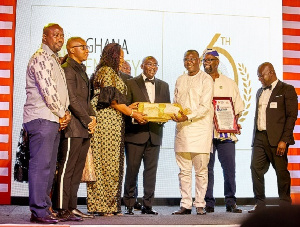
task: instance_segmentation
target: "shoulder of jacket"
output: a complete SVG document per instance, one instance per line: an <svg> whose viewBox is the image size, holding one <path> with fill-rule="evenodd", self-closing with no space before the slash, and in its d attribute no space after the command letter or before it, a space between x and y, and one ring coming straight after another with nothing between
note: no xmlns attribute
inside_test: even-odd
<svg viewBox="0 0 300 227"><path fill-rule="evenodd" d="M156 78L156 80L163 84L168 85L168 83L160 79Z"/></svg>

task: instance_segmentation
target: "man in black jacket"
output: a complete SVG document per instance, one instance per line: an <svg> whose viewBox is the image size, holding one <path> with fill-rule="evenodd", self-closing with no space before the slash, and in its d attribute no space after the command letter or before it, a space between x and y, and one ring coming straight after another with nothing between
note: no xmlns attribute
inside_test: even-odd
<svg viewBox="0 0 300 227"><path fill-rule="evenodd" d="M82 62L86 60L88 56L88 47L85 41L79 37L71 37L67 43L68 57L66 61L62 66L65 72L67 85L70 99L70 104L69 109L71 112L71 121L68 126L63 132L60 145L58 165L57 197L58 217L64 220L76 221L80 221L84 218L94 217L91 215L82 213L81 211L77 209L77 194L81 178L85 163L86 157L90 144L90 136L94 131L96 124L95 114L90 104L90 87L89 80L85 71L86 69Z"/></svg>
<svg viewBox="0 0 300 227"><path fill-rule="evenodd" d="M157 169L160 147L162 142L163 124L151 122L140 125L140 124L126 124L125 145L127 151L126 160L127 165L125 181L123 201L127 209L125 214L133 215L133 208L136 200L134 197L137 177L142 159L144 164L143 181L144 191L142 213L145 214L158 214L152 207L154 196ZM127 81L127 98L128 104L136 102L167 103L170 103L170 98L169 87L167 83L154 77L158 69L158 62L154 57L150 56L144 58L141 66L143 73L136 77Z"/></svg>
<svg viewBox="0 0 300 227"><path fill-rule="evenodd" d="M259 89L256 96L256 110L254 122L254 126L252 146L252 154L251 169L253 185L253 190L256 203L253 209L248 211L249 213L253 213L260 209L265 207L265 194L264 175L268 170L271 163L276 172L280 205L291 205L290 188L290 174L287 168L288 164L287 154L289 145L295 144L293 135L293 131L298 112L298 104L297 95L294 87L277 79L276 73L272 64L268 62L265 62L258 67L257 74L258 78L262 84L262 88Z"/></svg>

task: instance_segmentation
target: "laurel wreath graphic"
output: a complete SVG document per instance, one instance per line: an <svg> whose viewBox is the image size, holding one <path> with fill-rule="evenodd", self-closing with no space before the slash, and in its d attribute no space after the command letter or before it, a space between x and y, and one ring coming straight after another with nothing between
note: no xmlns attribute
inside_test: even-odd
<svg viewBox="0 0 300 227"><path fill-rule="evenodd" d="M238 68L239 72L242 76L243 84L243 98L245 106L245 109L242 114L240 118L239 117L239 122L243 122L246 118L247 114L248 116L250 105L251 107L250 99L251 101L251 89L252 91L251 85L251 81L249 78L249 73L247 72L247 68L245 67L243 63L242 64L238 63Z"/></svg>

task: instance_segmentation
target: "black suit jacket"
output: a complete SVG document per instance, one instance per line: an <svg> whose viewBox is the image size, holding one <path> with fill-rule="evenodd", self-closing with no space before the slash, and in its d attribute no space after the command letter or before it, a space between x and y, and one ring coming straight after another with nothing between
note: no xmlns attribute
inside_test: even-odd
<svg viewBox="0 0 300 227"><path fill-rule="evenodd" d="M127 85L127 80L131 79L132 78L133 78L131 75L124 73L120 71L119 74L124 83Z"/></svg>
<svg viewBox="0 0 300 227"><path fill-rule="evenodd" d="M141 144L145 143L150 137L152 144L157 145L161 145L162 142L163 124L161 124L150 122L144 125L134 124L127 121L126 128L125 138L125 142L129 142L132 143ZM128 105L135 102L150 102L148 95L142 75L137 76L137 77L127 80L127 89L128 87L127 96ZM159 79L155 79L155 103L170 103L170 98L169 85L165 82Z"/></svg>
<svg viewBox="0 0 300 227"><path fill-rule="evenodd" d="M92 121L90 116L95 116L95 113L92 108L90 102L90 85L89 80L85 71L85 67L83 64L81 65L71 58L68 58L66 62L62 66L65 72L66 79L70 102L69 110L71 111L71 120L67 127L63 132L65 137L76 137L87 138L89 137L88 128L88 124Z"/></svg>
<svg viewBox="0 0 300 227"><path fill-rule="evenodd" d="M291 145L295 144L293 133L294 128L298 113L298 101L296 92L293 86L280 81L279 80L277 84L273 90L268 103L266 111L266 129L269 142L271 146L277 146L280 141L286 142ZM257 91L256 100L256 110L254 122L254 127L252 145L253 146L255 134L257 129L257 124L258 106L259 98L262 93L263 89L261 88ZM277 103L277 108L270 108L270 103Z"/></svg>

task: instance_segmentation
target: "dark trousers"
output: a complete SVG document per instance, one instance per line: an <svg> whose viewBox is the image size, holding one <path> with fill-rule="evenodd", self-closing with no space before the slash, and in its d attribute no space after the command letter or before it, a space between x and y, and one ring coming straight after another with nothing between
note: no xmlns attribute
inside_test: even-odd
<svg viewBox="0 0 300 227"><path fill-rule="evenodd" d="M208 166L208 184L207 191L205 196L206 206L213 207L215 206L215 199L213 195L214 179L214 168L216 152L217 151L219 160L221 164L223 170L224 184L224 188L225 204L229 206L236 204L236 199L235 195L236 191L235 170L235 143L232 141L222 141L217 139L213 139L213 153L210 153L210 160Z"/></svg>
<svg viewBox="0 0 300 227"><path fill-rule="evenodd" d="M159 155L160 145L155 145L151 144L150 139L144 144L125 143L126 148L127 152L126 159L127 164L125 180L123 201L126 207L133 207L136 201L135 196L134 197L136 188L137 178L142 160L144 164L143 179L144 194L143 199L143 205L146 207L152 207L154 196L155 187L156 181L156 177Z"/></svg>
<svg viewBox="0 0 300 227"><path fill-rule="evenodd" d="M138 191L138 175L137 177L136 184L136 188L134 193L134 197L135 197L137 203ZM125 154L127 157L127 151L126 146L124 150L125 150Z"/></svg>
<svg viewBox="0 0 300 227"><path fill-rule="evenodd" d="M31 211L35 216L40 217L44 217L50 214L49 209L52 205L50 197L49 197L53 182L56 164L59 141L60 138L59 125L58 123L43 119L36 119L24 124L24 127L28 134L29 138L30 161L29 162L29 206Z"/></svg>
<svg viewBox="0 0 300 227"><path fill-rule="evenodd" d="M85 165L85 161L90 144L90 138L77 138L73 137L71 138L64 138L61 140L59 152L58 169L57 187L55 190L57 197L57 208L62 209L67 209L72 210L77 208L77 194L81 179L83 170Z"/></svg>
<svg viewBox="0 0 300 227"><path fill-rule="evenodd" d="M257 205L265 206L265 194L264 175L268 170L271 163L276 172L277 178L278 192L280 200L280 205L288 205L291 203L290 190L290 174L287 168L288 162L287 156L287 152L282 156L276 156L277 147L270 146L267 135L266 131L261 132L257 131L255 137L252 152L251 169L253 185L253 190Z"/></svg>

